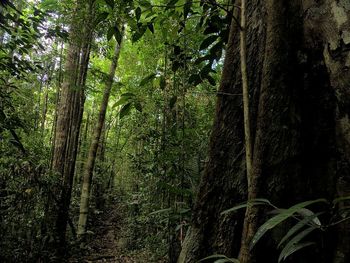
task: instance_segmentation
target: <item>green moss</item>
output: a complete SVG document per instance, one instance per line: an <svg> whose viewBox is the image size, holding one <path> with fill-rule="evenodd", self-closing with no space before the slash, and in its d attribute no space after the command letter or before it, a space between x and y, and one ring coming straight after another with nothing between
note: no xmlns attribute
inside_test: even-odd
<svg viewBox="0 0 350 263"><path fill-rule="evenodd" d="M339 6L338 6L336 2L333 2L332 5L332 10L335 20L337 23L338 27L341 27L346 21L347 23L348 18L347 14L344 8Z"/></svg>

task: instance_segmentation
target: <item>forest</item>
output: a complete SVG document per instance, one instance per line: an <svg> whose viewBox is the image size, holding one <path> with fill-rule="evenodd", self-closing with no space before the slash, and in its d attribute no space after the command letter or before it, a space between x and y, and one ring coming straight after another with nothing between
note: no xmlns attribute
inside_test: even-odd
<svg viewBox="0 0 350 263"><path fill-rule="evenodd" d="M350 0L36 0L0 0L0 262L62 262L79 263L106 262L129 263L281 263L350 263Z"/></svg>

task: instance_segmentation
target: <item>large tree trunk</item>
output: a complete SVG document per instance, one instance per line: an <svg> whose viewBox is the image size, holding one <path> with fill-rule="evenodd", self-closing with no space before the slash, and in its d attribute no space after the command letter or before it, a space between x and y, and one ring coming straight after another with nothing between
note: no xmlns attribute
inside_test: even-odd
<svg viewBox="0 0 350 263"><path fill-rule="evenodd" d="M70 39L64 71L64 80L61 91L55 130L55 137L52 164L52 170L60 176L60 186L54 191L56 203L49 205L54 206L53 209L49 209L50 216L53 220L53 231L61 246L64 247L67 223L69 219L69 209L74 171L80 127L85 99L84 89L90 52L90 45L92 37L93 7L93 1L88 1L78 0L77 5L70 32ZM82 33L81 30L83 23L86 25Z"/></svg>
<svg viewBox="0 0 350 263"><path fill-rule="evenodd" d="M97 121L88 155L88 158L84 169L83 178L81 197L80 206L80 212L78 226L78 235L81 236L86 233L86 226L89 208L89 199L91 190L92 177L99 144L103 126L104 126L108 103L114 80L115 73L118 63L119 56L120 52L120 44L116 43L113 59L112 59L108 78L104 92Z"/></svg>
<svg viewBox="0 0 350 263"><path fill-rule="evenodd" d="M276 204L286 206L308 199L323 197L331 199L338 195L350 195L349 152L350 75L347 71L350 64L350 6L347 1L326 0L322 1L304 0L289 1L277 0L254 0L248 2L247 11L247 61L250 92L252 134L255 139L253 147L253 172L258 178L258 196L267 198ZM246 199L246 189L243 135L242 98L235 96L220 96L217 102L216 117L211 138L209 161L201 182L191 225L178 262L194 262L206 256L216 253L237 257L241 236L243 213L239 213L221 216L220 212ZM337 244L326 235L324 242L325 246L314 248L311 255L304 253L302 257L295 255L292 262L349 262L349 223L343 222L332 236L337 238ZM236 94L241 92L239 61L238 29L232 24L220 88L220 92ZM258 262L277 262L276 239L271 237L257 246ZM263 215L258 213L261 222Z"/></svg>

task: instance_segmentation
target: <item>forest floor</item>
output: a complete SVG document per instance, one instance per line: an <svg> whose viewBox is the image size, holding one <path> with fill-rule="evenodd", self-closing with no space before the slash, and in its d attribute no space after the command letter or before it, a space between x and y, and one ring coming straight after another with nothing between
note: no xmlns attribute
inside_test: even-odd
<svg viewBox="0 0 350 263"><path fill-rule="evenodd" d="M91 217L90 226L85 247L68 260L69 263L97 263L101 262L118 263L149 263L151 262L148 258L151 256L145 251L128 251L126 248L126 239L123 235L123 230L126 226L124 218L126 207L118 203L111 202L101 211L95 211Z"/></svg>
<svg viewBox="0 0 350 263"><path fill-rule="evenodd" d="M86 243L81 255L80 254L78 259L77 256L73 256L69 261L71 263L93 263L97 262L130 263L138 263L137 259L134 259L129 256L123 254L123 250L121 242L122 238L121 235L121 231L123 224L122 209L121 205L117 203L118 204L110 204L102 211L96 211L93 215L91 219L93 223L89 232Z"/></svg>

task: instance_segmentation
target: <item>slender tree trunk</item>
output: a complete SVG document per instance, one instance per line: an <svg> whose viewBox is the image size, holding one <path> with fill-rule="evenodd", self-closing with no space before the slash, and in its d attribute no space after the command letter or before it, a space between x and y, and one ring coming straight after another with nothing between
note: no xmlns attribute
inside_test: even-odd
<svg viewBox="0 0 350 263"><path fill-rule="evenodd" d="M109 98L113 84L116 68L117 68L120 51L121 46L117 42L116 45L113 58L111 63L109 75L106 85L102 100L97 122L89 151L88 157L86 165L84 169L82 191L81 195L80 208L80 212L78 226L78 235L81 236L86 233L86 225L88 214L89 203L89 199L91 188L92 177L96 158L98 148L102 130L105 120L106 113L108 105Z"/></svg>
<svg viewBox="0 0 350 263"><path fill-rule="evenodd" d="M38 130L40 121L40 115L41 103L42 91L45 83L44 82L45 72L43 72L40 79L39 89L37 105L36 106L36 115L34 123L34 129L37 130Z"/></svg>
<svg viewBox="0 0 350 263"><path fill-rule="evenodd" d="M87 158L86 153L87 155L87 151L88 143L87 145L89 131L90 127L91 117L92 114L93 116L93 110L88 109L90 110L87 111L87 115L85 123L85 127L84 127L82 136L80 138L78 149L79 156L78 158L80 161L79 166L78 164L77 170L75 174L75 185L80 185L84 168L85 160ZM94 109L94 102L92 105L92 109Z"/></svg>
<svg viewBox="0 0 350 263"><path fill-rule="evenodd" d="M59 71L57 79L57 84L55 98L55 102L54 119L52 125L50 140L51 142L51 147L50 160L51 158L50 165L51 165L50 169L52 169L53 159L53 155L55 147L56 135L56 128L57 124L58 110L60 98L61 91L62 85L62 66L63 54L64 44L62 41L60 49L60 54Z"/></svg>
<svg viewBox="0 0 350 263"><path fill-rule="evenodd" d="M101 133L100 140L98 148L98 154L97 152L98 159L102 162L106 161L105 160L105 156L106 136L108 132L108 125L105 125L109 122L107 121L105 121L104 125L103 125Z"/></svg>
<svg viewBox="0 0 350 263"><path fill-rule="evenodd" d="M48 89L47 89L44 96L44 102L42 112L41 129L41 133L44 134L46 118L47 111L48 97Z"/></svg>
<svg viewBox="0 0 350 263"><path fill-rule="evenodd" d="M107 186L107 190L110 194L113 191L115 183L115 178L119 171L118 169L116 172L115 166L116 162L116 158L114 158L112 162L111 168L108 180ZM123 147L125 144L119 149L120 140L121 136L122 124L120 121L116 120L116 143L115 147L114 147L117 153L117 154L122 152L123 148ZM119 155L118 158L120 158Z"/></svg>
<svg viewBox="0 0 350 263"><path fill-rule="evenodd" d="M250 123L250 107L248 78L247 67L247 58L246 35L247 28L246 17L246 0L241 0L240 14L241 18L240 27L240 56L243 98L243 108L245 149L246 159L245 157L246 167L247 186L248 196L248 201L257 198L256 179L253 175L260 176L252 173L253 165L253 151ZM246 263L250 261L250 254L249 247L250 241L255 233L257 223L256 219L257 208L250 205L247 206L246 210L241 241L241 245L238 260L239 258L240 263Z"/></svg>

